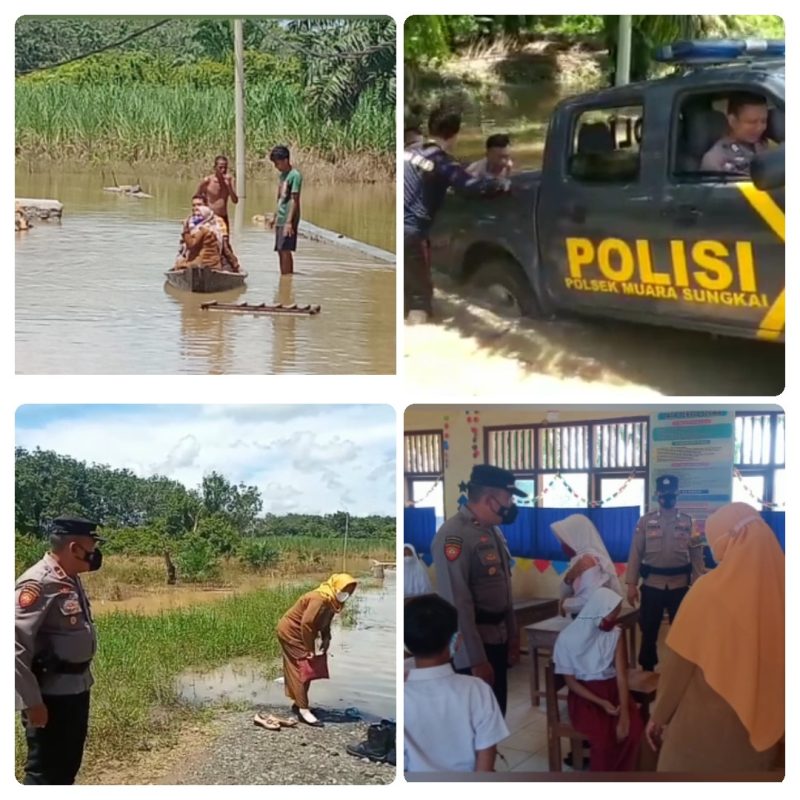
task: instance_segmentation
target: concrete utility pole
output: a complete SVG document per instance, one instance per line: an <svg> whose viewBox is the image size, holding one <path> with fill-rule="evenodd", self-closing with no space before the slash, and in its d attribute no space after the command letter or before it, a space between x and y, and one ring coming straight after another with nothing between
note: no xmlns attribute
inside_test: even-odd
<svg viewBox="0 0 800 800"><path fill-rule="evenodd" d="M246 196L246 157L245 124L244 75L244 49L243 22L240 18L233 21L234 35L235 101L235 145L236 189L240 201L236 206L234 215L235 227L237 232L241 231L244 211L244 203Z"/></svg>
<svg viewBox="0 0 800 800"><path fill-rule="evenodd" d="M619 20L617 48L617 56L615 76L615 84L618 86L627 85L630 81L631 46L632 32L632 15L620 15Z"/></svg>

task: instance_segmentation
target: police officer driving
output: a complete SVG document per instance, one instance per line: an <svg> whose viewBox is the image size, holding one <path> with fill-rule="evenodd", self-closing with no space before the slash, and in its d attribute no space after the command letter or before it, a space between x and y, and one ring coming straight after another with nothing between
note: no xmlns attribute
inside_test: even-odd
<svg viewBox="0 0 800 800"><path fill-rule="evenodd" d="M504 536L497 526L513 522L518 512L513 496L526 497L525 493L516 488L513 473L490 465L475 465L468 486L468 502L456 514L446 521L435 535L431 547L439 594L453 604L458 612L458 623L463 642L454 659L454 665L459 672L481 678L491 685L501 710L505 714L507 702L507 669L519 660L519 641L514 614L511 583L510 554Z"/></svg>
<svg viewBox="0 0 800 800"><path fill-rule="evenodd" d="M701 171L722 172L737 176L750 176L750 165L755 156L768 149L764 139L768 124L768 105L765 97L751 93L738 92L730 96L727 107L728 134L717 141L702 158Z"/></svg>
<svg viewBox="0 0 800 800"><path fill-rule="evenodd" d="M20 710L27 743L24 784L73 785L81 764L88 727L91 688L93 681L90 666L96 650L96 633L89 602L79 577L80 573L99 569L102 563L102 553L97 546L104 541L96 532L99 523L76 517L60 517L52 521L49 552L19 577L16 583L15 600L15 671L16 709Z"/></svg>
<svg viewBox="0 0 800 800"><path fill-rule="evenodd" d="M659 510L646 514L638 521L631 545L626 574L628 602L634 607L641 598L639 622L642 634L642 640L638 660L643 670L653 671L658 661L657 648L658 635L665 609L671 624L689 587L704 571L701 540L692 540L692 517L677 510L679 479L673 475L661 475L655 480ZM641 596L637 586L641 577Z"/></svg>

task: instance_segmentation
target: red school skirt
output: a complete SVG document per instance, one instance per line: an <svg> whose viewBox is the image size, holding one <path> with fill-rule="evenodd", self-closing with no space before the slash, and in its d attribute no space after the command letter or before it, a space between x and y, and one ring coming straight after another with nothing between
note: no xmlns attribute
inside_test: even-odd
<svg viewBox="0 0 800 800"><path fill-rule="evenodd" d="M616 729L618 718L607 714L600 706L569 691L568 696L568 709L571 725L590 742L590 770L595 771L627 771L636 770L639 750L644 728L638 705L630 695L628 699L630 723L628 737L621 742L617 742ZM586 688L599 697L619 707L619 695L616 677L603 680L587 681L581 682Z"/></svg>

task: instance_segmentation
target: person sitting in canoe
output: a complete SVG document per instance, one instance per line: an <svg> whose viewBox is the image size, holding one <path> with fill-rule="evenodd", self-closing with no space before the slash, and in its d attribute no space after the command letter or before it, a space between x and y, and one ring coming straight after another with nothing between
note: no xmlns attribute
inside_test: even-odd
<svg viewBox="0 0 800 800"><path fill-rule="evenodd" d="M184 221L181 239L181 245L174 269L183 269L195 266L222 270L222 249L223 235L220 227L212 210L207 206L200 204L196 204L193 198L193 214Z"/></svg>
<svg viewBox="0 0 800 800"><path fill-rule="evenodd" d="M223 220L207 205L205 196L196 193L192 199L192 213L184 222L180 243L176 268L184 268L188 266L210 266L206 264L190 264L185 262L194 260L197 256L189 257L186 236L187 231L192 234L196 233L197 229L204 224L209 224L219 238L220 246L220 258L218 264L211 268L236 272L240 272L240 264L230 245L230 241L227 235ZM210 212L212 218L211 222L205 222L200 210L205 208Z"/></svg>

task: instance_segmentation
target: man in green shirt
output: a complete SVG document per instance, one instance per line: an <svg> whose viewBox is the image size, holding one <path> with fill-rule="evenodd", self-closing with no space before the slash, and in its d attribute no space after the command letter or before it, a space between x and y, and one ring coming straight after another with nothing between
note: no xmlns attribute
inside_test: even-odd
<svg viewBox="0 0 800 800"><path fill-rule="evenodd" d="M290 163L290 150L282 145L273 148L268 157L280 174L280 179L277 198L277 209L274 222L276 235L275 240L275 251L278 252L281 275L293 274L293 253L296 249L297 229L300 218L300 194L302 182L301 173Z"/></svg>

